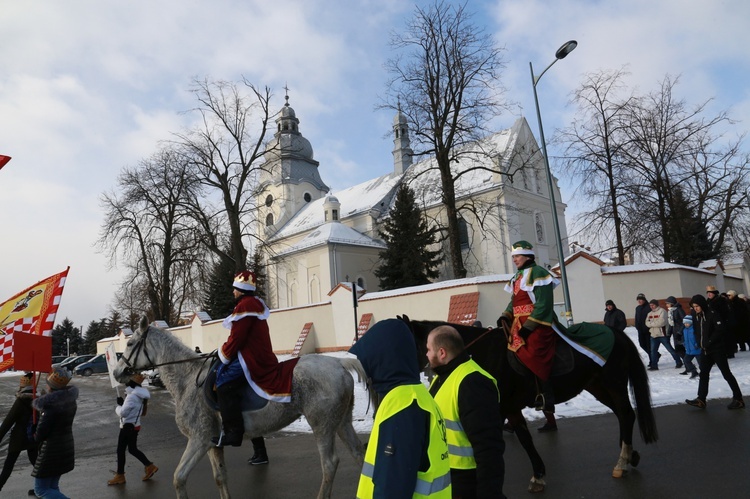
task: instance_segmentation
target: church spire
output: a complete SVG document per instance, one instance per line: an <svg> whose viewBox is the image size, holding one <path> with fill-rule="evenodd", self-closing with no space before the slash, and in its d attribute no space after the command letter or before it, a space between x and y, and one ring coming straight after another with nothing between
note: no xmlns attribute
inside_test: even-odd
<svg viewBox="0 0 750 499"><path fill-rule="evenodd" d="M413 163L413 152L410 147L409 130L407 119L405 115L401 112L400 99L398 100L398 111L393 121L394 141L394 148L392 152L394 160L394 175L401 175Z"/></svg>

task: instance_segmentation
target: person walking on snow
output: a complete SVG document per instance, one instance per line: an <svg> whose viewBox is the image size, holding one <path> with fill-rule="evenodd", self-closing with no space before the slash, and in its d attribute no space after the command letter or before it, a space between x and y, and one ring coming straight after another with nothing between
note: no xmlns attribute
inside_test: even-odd
<svg viewBox="0 0 750 499"><path fill-rule="evenodd" d="M145 466L145 473L142 479L144 481L148 480L158 471L158 467L146 457L144 453L137 448L137 440L141 425L141 417L145 415L150 394L148 390L141 386L144 379L143 374L134 374L127 384L125 399L118 397L115 410L120 419L120 429L117 448L117 470L115 476L106 483L110 485L126 484L125 473L126 449Z"/></svg>

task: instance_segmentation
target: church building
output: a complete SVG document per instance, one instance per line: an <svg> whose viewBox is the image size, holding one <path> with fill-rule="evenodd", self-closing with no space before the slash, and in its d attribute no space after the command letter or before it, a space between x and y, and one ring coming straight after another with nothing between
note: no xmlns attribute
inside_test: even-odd
<svg viewBox="0 0 750 499"><path fill-rule="evenodd" d="M269 306L275 309L315 304L325 301L329 292L342 282L353 282L368 292L379 291L379 281L373 274L379 263L379 252L386 248L378 233L392 206L399 186L404 183L414 190L417 202L430 222L439 221L446 226L439 171L433 157L414 163L407 120L400 111L393 119L393 168L389 173L332 194L321 176L311 143L301 134L298 119L287 95L285 104L276 120L277 130L265 149L265 167L260 179L258 202L258 234L265 242L263 249L267 278L266 296ZM533 241L539 264L552 268L558 261L543 156L525 118L521 117L511 127L484 138L451 166L454 175L463 255L468 277L514 273L510 252L511 244L520 239ZM567 241L563 205L555 180L554 195L556 200L562 240ZM439 280L453 279L446 244Z"/></svg>

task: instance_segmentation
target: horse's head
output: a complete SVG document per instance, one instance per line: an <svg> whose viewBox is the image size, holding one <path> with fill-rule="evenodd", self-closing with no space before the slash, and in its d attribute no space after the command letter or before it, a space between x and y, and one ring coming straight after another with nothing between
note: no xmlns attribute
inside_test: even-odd
<svg viewBox="0 0 750 499"><path fill-rule="evenodd" d="M149 334L152 329L157 329L149 325L147 317L144 315L140 320L138 329L135 331L128 341L124 352L113 372L113 376L119 381L125 383L131 375L137 372L153 368L154 363L149 352ZM151 354L153 354L153 348L151 348Z"/></svg>

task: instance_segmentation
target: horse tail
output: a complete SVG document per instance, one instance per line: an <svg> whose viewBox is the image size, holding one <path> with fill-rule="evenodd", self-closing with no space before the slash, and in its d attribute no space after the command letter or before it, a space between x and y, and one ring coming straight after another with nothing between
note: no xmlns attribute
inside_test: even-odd
<svg viewBox="0 0 750 499"><path fill-rule="evenodd" d="M655 443L658 439L658 433L652 405L648 376L635 344L624 333L620 333L624 344L627 350L628 376L633 397L635 401L637 418L640 432L642 438L646 444Z"/></svg>
<svg viewBox="0 0 750 499"><path fill-rule="evenodd" d="M367 375L361 363L357 358L349 357L338 358L344 368L351 372L357 373L359 383L365 383L372 406L377 410L378 404L378 397L369 380Z"/></svg>

